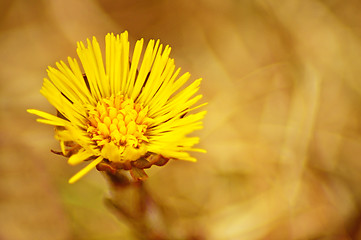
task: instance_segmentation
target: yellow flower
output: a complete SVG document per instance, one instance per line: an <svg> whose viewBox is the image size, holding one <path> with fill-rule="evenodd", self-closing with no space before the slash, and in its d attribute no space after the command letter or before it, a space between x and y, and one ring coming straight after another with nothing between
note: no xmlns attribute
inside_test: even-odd
<svg viewBox="0 0 361 240"><path fill-rule="evenodd" d="M137 41L133 54L130 53L128 33L124 31L121 35L107 34L105 38L105 66L103 61L102 52L96 39L87 40L87 47L80 41L77 46L77 52L83 68L84 75L76 59L68 58L68 65L62 61L56 64L57 68L48 67L48 79L44 79L43 86L41 92L58 111L56 116L48 113L33 109L27 111L42 117L37 121L56 126L55 136L60 142L62 155L69 157L68 163L72 165L78 164L84 161L91 161L88 165L72 177L68 182L72 183L76 181L96 166L101 170L107 169L113 170L124 169L129 170L135 175L154 164L163 165L170 159L176 159L192 161L196 160L187 151L205 152L204 150L192 147L199 142L199 137L188 137L187 135L195 130L202 128L202 120L206 112L188 113L204 105L196 105L203 95L196 95L200 84L201 78L183 87L190 77L189 72L180 76L180 69L175 70L174 60L169 57L171 49L168 45L164 47L159 41L150 40L143 55L143 39Z"/></svg>

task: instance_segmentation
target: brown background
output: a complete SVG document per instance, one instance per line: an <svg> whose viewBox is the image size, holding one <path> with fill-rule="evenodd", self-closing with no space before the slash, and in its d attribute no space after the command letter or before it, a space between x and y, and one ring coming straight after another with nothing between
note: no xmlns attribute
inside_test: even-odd
<svg viewBox="0 0 361 240"><path fill-rule="evenodd" d="M103 199L107 192L107 185L96 170L74 185L68 185L66 180L80 168L68 166L65 159L51 154L49 149L59 149L58 143L53 139L53 128L35 122L35 117L25 112L27 108L35 108L51 112L55 111L39 93L48 64L54 66L56 61L76 56L76 41L95 36L103 43L105 34L109 32L119 33L128 29L132 47L138 38L160 38L162 42L172 46L172 56L184 71L189 71L194 79L201 77L204 79L201 91L209 103L204 130L198 132L202 142L199 146L208 150L208 154L197 154L198 163L174 161L161 168L150 169L148 185L157 200L167 211L168 229L184 240L190 232L203 239L361 239L361 190L360 186L361 174L361 66L361 1L271 0L151 0L145 1L73 0L1 0L0 5L0 203L0 239L10 240L35 239L135 239L126 221L119 221L103 207Z"/></svg>

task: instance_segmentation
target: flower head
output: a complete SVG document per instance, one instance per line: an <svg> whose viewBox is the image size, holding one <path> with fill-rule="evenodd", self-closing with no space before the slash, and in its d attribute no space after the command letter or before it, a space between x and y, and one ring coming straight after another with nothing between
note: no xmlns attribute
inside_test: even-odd
<svg viewBox="0 0 361 240"><path fill-rule="evenodd" d="M56 64L57 68L48 67L48 79L44 79L43 86L41 92L57 110L57 116L30 108L28 112L43 117L37 121L56 126L55 136L60 142L61 150L60 154L69 157L68 163L74 165L86 161L91 161L88 165L70 179L70 183L74 182L95 167L99 170L104 170L116 171L120 169L130 170L133 176L141 178L145 174L143 169L154 165L163 165L170 159L196 161L187 151L205 151L192 146L199 142L199 137L192 137L186 136L195 130L202 128L202 120L206 112L189 113L205 104L195 105L203 95L197 95L201 78L185 86L191 75L187 73L180 75L180 69L175 70L174 60L169 57L171 49L168 45L164 47L159 41L150 40L142 55L143 39L136 42L134 53L130 53L128 33L124 32L120 35L106 34L105 65L103 59L101 49L95 37L91 41L87 39L87 48L82 42L78 43L77 52L83 68L82 70L76 59L68 58L68 65L62 61Z"/></svg>

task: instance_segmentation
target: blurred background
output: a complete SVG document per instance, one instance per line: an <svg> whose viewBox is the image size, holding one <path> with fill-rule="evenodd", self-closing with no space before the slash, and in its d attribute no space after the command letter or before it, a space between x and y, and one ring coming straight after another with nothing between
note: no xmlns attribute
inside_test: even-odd
<svg viewBox="0 0 361 240"><path fill-rule="evenodd" d="M198 159L197 163L172 161L163 167L153 167L147 172L150 176L146 186L164 213L165 228L176 239L240 239L244 240L311 239L361 239L361 160L361 37L361 2L356 0L293 0L289 1L263 0L136 0L132 1L94 0L0 0L0 240L50 239L55 240L137 239L129 223L122 217L117 218L103 205L109 187L100 173L94 170L76 184L70 185L66 181L81 168L67 165L66 159L51 153L50 149L59 150L59 145L53 137L53 127L36 123L35 117L25 112L28 107L51 112L56 112L39 92L48 66L69 56L76 57L76 42L95 35L102 44L107 32L120 33L128 29L132 48L137 39L161 39L162 43L171 45L176 65L191 73L193 79L203 77L202 94L208 103L204 129L195 133L202 138L198 146L208 150L208 154L194 154Z"/></svg>

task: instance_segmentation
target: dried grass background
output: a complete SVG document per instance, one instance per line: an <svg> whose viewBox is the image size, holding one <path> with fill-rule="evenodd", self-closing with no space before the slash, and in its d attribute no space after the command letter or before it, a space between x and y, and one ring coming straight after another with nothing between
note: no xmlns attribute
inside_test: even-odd
<svg viewBox="0 0 361 240"><path fill-rule="evenodd" d="M146 184L165 211L165 228L177 235L179 239L225 239L258 240L299 239L361 239L361 160L361 32L360 1L323 0L291 0L287 1L265 0L150 0L146 1L72 0L0 0L0 145L0 240L45 239L87 239L135 239L134 234L125 220L118 220L104 207L103 200L107 193L107 184L96 170L74 185L67 185L67 179L78 170L68 165L64 159L51 153L49 149L60 149L53 137L53 128L35 122L35 117L25 112L26 108L36 108L52 112L53 109L39 93L48 66L69 56L75 57L76 41L95 36L103 43L105 33L129 30L132 47L138 38L160 38L162 42L171 45L176 64L192 74L193 79L203 77L202 92L209 103L204 129L198 132L202 140L199 146L208 150L208 154L198 154L198 163L174 161L161 168L154 167L149 171L150 177Z"/></svg>

